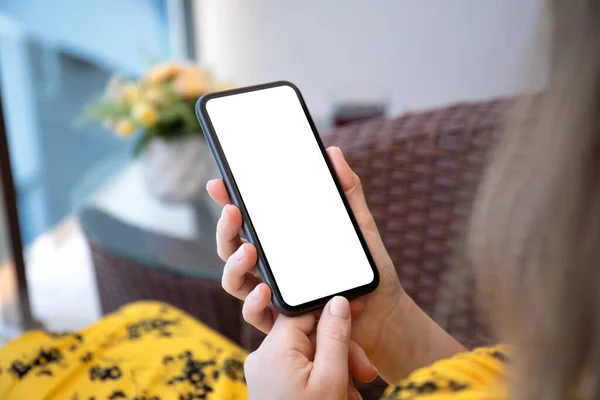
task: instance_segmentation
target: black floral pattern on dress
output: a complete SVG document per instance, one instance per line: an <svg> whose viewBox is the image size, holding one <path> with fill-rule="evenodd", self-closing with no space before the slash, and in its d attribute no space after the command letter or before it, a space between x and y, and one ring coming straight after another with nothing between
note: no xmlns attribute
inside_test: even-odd
<svg viewBox="0 0 600 400"><path fill-rule="evenodd" d="M467 388L469 386L466 384L462 383L457 383L456 381L452 380L451 379L448 383L448 387L451 391L456 392L461 391Z"/></svg>
<svg viewBox="0 0 600 400"><path fill-rule="evenodd" d="M230 357L220 360L218 354L222 353L217 348L210 346L206 348L214 355L204 359L195 356L193 352L189 350L184 351L178 354L169 354L164 356L162 360L162 364L174 372L167 377L166 384L173 387L179 394L178 400L194 400L207 399L214 391L213 384L224 375L235 381L245 382L243 371L243 354L240 358Z"/></svg>
<svg viewBox="0 0 600 400"><path fill-rule="evenodd" d="M184 361L183 365L178 374L167 381L167 385L174 385L180 382L186 382L190 384L202 394L211 392L213 388L209 386L207 382L207 374L205 370L209 367L216 366L216 360L203 360L195 359L191 351L185 351L177 356L177 359ZM170 358L174 360L176 358L172 356L167 356L163 359L163 363Z"/></svg>
<svg viewBox="0 0 600 400"><path fill-rule="evenodd" d="M99 366L92 366L89 371L89 377L90 381L94 381L99 380L99 381L114 380L119 380L123 375L121 369L118 365L114 365L107 368L103 368Z"/></svg>
<svg viewBox="0 0 600 400"><path fill-rule="evenodd" d="M453 379L443 379L434 368L428 369L429 379L416 381L407 380L391 387L391 391L382 399L389 400L407 400L419 398L424 395L440 392L447 393L457 393L469 389L470 385L466 382L458 382ZM507 362L507 358L504 353L496 349L492 350L478 351L479 354L491 357L502 362Z"/></svg>
<svg viewBox="0 0 600 400"><path fill-rule="evenodd" d="M508 363L508 360L506 354L500 351L497 350L492 353L491 352L491 356L505 363Z"/></svg>
<svg viewBox="0 0 600 400"><path fill-rule="evenodd" d="M85 364L91 362L93 357L92 353L88 351L88 352L85 353L80 357L80 361Z"/></svg>
<svg viewBox="0 0 600 400"><path fill-rule="evenodd" d="M225 359L223 366L223 372L231 379L235 381L240 381L245 382L244 371L244 364L241 360L237 359Z"/></svg>
<svg viewBox="0 0 600 400"><path fill-rule="evenodd" d="M435 393L441 390L449 390L452 392L457 392L468 388L468 384L459 384L454 381L445 381L439 378L438 381L429 380L418 383L409 381L393 386L393 390L384 398L387 400L407 400L420 397L421 396Z"/></svg>
<svg viewBox="0 0 600 400"><path fill-rule="evenodd" d="M47 335L51 337L52 339L59 340L66 338L71 338L75 339L76 342L81 343L83 342L83 337L80 333L76 332L68 331L44 331Z"/></svg>
<svg viewBox="0 0 600 400"><path fill-rule="evenodd" d="M169 399L189 400L216 399L215 384L220 378L245 383L243 364L246 353L240 350L231 352L228 347L198 335L191 335L187 317L171 306L148 308L152 311L133 319L129 319L100 335L90 335L73 332L44 332L45 336L39 344L40 348L27 349L19 359L12 358L10 363L2 364L1 374L10 375L10 379L24 380L24 384L37 377L59 377L63 369L83 368L85 382L95 384L86 389L75 386L69 400L163 400L158 395L167 390ZM117 355L111 349L137 344L143 346L146 340L155 343L151 351L160 357L146 366L129 359L129 354ZM188 342L193 349L179 348L168 355L156 342L157 338L162 343L163 338L177 340L179 344ZM160 366L152 387L144 387L146 373L140 370L157 367L156 360ZM144 377L138 386L135 376L139 373ZM118 319L125 314L117 314ZM45 381L51 385L52 381Z"/></svg>
<svg viewBox="0 0 600 400"><path fill-rule="evenodd" d="M160 400L162 399L158 396L149 396L145 393L140 396L128 397L125 392L124 392L120 390L116 390L106 399L111 400Z"/></svg>
<svg viewBox="0 0 600 400"><path fill-rule="evenodd" d="M48 331L44 331L48 336L54 340L60 340L71 339L69 341L70 345L68 349L70 352L74 352L78 350L81 345L82 345L84 340L82 335L78 332L66 331L58 332Z"/></svg>
<svg viewBox="0 0 600 400"><path fill-rule="evenodd" d="M54 376L50 368L54 365L58 365L63 358L61 351L55 347L45 349L40 349L30 362L19 360L13 361L9 369L12 375L18 379L22 379L30 373L34 372L39 376Z"/></svg>
<svg viewBox="0 0 600 400"><path fill-rule="evenodd" d="M135 340L140 339L143 335L155 333L159 337L171 337L173 334L171 328L180 324L181 320L180 318L175 318L171 319L160 317L152 318L143 319L131 324L127 325L128 339L131 340Z"/></svg>

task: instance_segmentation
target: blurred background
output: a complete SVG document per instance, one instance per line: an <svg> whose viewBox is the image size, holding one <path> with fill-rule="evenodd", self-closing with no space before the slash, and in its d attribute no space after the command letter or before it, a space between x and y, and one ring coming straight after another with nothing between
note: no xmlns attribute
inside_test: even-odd
<svg viewBox="0 0 600 400"><path fill-rule="evenodd" d="M391 120L460 102L474 102L542 89L547 74L543 57L533 57L544 44L534 43L544 12L542 0L431 0L333 0L327 1L233 0L0 0L0 94L7 147L3 171L2 257L5 261L0 267L0 331L5 339L39 323L48 329L78 329L124 303L139 299L158 299L186 308L200 318L211 318L207 303L223 304L230 300L218 297L221 262L214 252L214 224L219 212L202 194L205 181L218 175L190 108L197 96L211 90L283 79L294 82L302 91L322 136L334 129L349 129L363 119ZM541 60L530 65L524 81L523 68L526 59ZM234 335L240 324L220 326ZM78 122L82 113L90 119L85 125Z"/></svg>

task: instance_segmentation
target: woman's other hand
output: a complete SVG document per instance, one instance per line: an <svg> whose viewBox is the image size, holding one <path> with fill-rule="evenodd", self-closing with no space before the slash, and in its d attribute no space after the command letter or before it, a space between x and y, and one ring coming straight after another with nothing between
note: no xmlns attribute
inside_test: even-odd
<svg viewBox="0 0 600 400"><path fill-rule="evenodd" d="M348 364L351 329L350 305L346 299L338 296L334 298L326 305L316 326L315 314L310 313L294 318L279 316L260 348L247 357L244 369L248 387L249 399L269 400L274 399L361 399L350 378Z"/></svg>

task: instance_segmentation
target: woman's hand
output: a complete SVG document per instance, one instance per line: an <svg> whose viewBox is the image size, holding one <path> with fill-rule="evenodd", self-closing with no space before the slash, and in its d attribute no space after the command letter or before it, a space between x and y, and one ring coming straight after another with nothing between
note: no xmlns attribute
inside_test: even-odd
<svg viewBox="0 0 600 400"><path fill-rule="evenodd" d="M361 398L353 384L348 372L348 363L351 327L350 306L344 297L335 297L326 305L316 326L316 318L312 312L298 317L290 318L283 316L278 317L270 332L258 350L248 356L244 369L248 387L249 399L269 400L274 399L352 399L356 400Z"/></svg>
<svg viewBox="0 0 600 400"><path fill-rule="evenodd" d="M340 149L335 146L326 150L379 271L380 283L377 289L368 295L351 301L353 322L352 338L366 353L386 381L393 382L404 377L413 370L439 358L449 356L463 348L459 345L424 314L402 290L397 274L380 236L363 194L360 180L346 162ZM265 333L270 331L279 315L271 303L271 290L260 278L256 271L257 257L256 248L241 239L242 217L238 208L233 206L222 180L211 180L207 185L207 189L212 198L224 208L217 226L217 238L218 254L226 263L222 279L223 288L232 295L244 301L243 314L245 320Z"/></svg>
<svg viewBox="0 0 600 400"><path fill-rule="evenodd" d="M372 357L380 341L381 332L387 320L400 305L404 296L396 272L380 237L372 216L367 206L359 179L346 162L340 149L336 147L326 149L343 189L379 270L380 276L380 286L370 295L352 301L351 306L355 321L352 338ZM238 208L233 205L221 179L210 181L207 185L207 189L212 198L224 208L217 226L217 236L218 254L226 262L222 280L223 288L232 295L244 300L243 313L245 320L267 334L275 323L278 313L270 302L272 290L256 275L257 253L255 247L241 239L242 217Z"/></svg>

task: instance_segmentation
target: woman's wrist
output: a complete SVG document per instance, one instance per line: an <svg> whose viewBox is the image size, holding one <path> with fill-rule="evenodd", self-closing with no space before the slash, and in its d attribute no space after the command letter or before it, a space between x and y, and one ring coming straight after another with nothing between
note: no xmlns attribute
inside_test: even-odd
<svg viewBox="0 0 600 400"><path fill-rule="evenodd" d="M394 383L408 376L412 371L428 365L440 359L447 358L466 349L446 332L426 314L420 308L403 290L401 296L391 310L389 316L384 323L376 346L370 355L373 363L378 370L381 377L388 383Z"/></svg>

